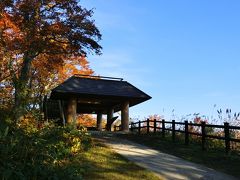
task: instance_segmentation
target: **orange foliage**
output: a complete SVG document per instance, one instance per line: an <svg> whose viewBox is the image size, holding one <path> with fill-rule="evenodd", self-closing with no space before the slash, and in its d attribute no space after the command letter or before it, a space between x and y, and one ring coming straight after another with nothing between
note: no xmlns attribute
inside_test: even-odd
<svg viewBox="0 0 240 180"><path fill-rule="evenodd" d="M73 57L69 58L63 66L59 68L58 81L61 82L65 80L71 76L75 74L91 75L95 72L89 67L89 63L84 55L80 57Z"/></svg>
<svg viewBox="0 0 240 180"><path fill-rule="evenodd" d="M147 119L151 120L150 121L149 125L150 123L150 126L154 126L154 120L159 121L163 120L162 116L157 114L153 114L155 115L149 115ZM161 123L157 123L157 127L161 127ZM144 124L147 125L147 123Z"/></svg>
<svg viewBox="0 0 240 180"><path fill-rule="evenodd" d="M80 114L79 116L78 114L77 120L77 124L82 125L88 127L95 127L96 125L96 117L95 119L92 115L84 114Z"/></svg>
<svg viewBox="0 0 240 180"><path fill-rule="evenodd" d="M158 121L162 120L162 117L160 115L156 114L152 115L150 115L149 114L148 119L153 121L154 120L156 119Z"/></svg>
<svg viewBox="0 0 240 180"><path fill-rule="evenodd" d="M101 46L97 43L101 38L101 34L95 25L93 20L91 19L93 12L82 7L78 0L52 0L48 1L16 0L12 1L8 0L1 1L0 2L0 89L1 93L8 88L7 85L13 86L10 93L15 101L15 109L16 119L19 119L26 111L29 105L29 100L35 98L40 99L53 87L75 73L92 74L93 72L89 67L84 54L90 53L101 54Z"/></svg>

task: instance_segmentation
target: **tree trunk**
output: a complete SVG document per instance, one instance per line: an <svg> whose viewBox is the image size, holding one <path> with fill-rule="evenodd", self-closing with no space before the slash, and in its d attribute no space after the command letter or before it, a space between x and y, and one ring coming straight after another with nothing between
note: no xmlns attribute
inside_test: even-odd
<svg viewBox="0 0 240 180"><path fill-rule="evenodd" d="M30 70L31 66L31 60L32 60L28 55L24 55L23 60L22 68L20 74L18 78L14 80L15 92L15 102L14 111L15 121L18 122L21 120L26 112L26 108L28 103L29 96L29 92L28 83L30 78L29 75Z"/></svg>

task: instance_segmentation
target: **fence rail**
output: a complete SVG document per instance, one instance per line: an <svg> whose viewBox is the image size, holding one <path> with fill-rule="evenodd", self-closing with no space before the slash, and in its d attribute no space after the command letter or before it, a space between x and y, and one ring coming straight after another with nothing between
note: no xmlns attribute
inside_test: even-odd
<svg viewBox="0 0 240 180"><path fill-rule="evenodd" d="M184 141L187 146L189 143L189 139L190 135L194 135L202 137L201 138L202 151L206 149L206 142L207 138L213 139L224 140L225 142L225 150L227 154L231 149L230 146L230 142L236 142L240 143L240 139L237 139L233 137L231 137L231 132L234 130L240 130L240 126L230 126L229 123L225 122L224 125L218 125L206 124L205 122L201 122L201 124L193 123L187 121L183 122L175 122L175 120L169 121L162 120L160 121L147 119L143 121L133 122L130 125L130 130L132 131L136 131L140 134L143 133L141 129L145 129L145 133L149 134L150 133L155 133L160 132L163 138L165 137L167 131L169 132L170 130L172 137L172 141L175 141L176 137L176 133L183 133L184 135ZM210 127L210 129L212 128L223 129L223 131L219 131L217 132L222 132L221 135L210 134L208 131ZM114 130L117 131L117 130L121 130L121 126L114 126ZM193 131L194 126L200 128L196 131ZM180 126L184 126L181 129Z"/></svg>

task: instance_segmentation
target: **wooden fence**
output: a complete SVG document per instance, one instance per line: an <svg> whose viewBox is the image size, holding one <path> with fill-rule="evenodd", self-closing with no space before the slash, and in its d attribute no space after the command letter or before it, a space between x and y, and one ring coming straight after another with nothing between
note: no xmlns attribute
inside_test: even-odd
<svg viewBox="0 0 240 180"><path fill-rule="evenodd" d="M137 131L139 134L143 133L142 129L144 129L146 134L153 133L161 133L162 137L164 138L166 134L166 132L171 132L172 140L173 141L175 141L176 137L176 133L183 133L184 135L184 141L187 146L189 143L189 136L192 135L200 136L201 140L202 150L206 150L206 139L208 138L221 140L225 141L225 150L227 154L230 150L230 142L236 142L240 143L240 139L237 139L231 136L232 132L238 130L240 130L240 126L230 126L229 123L225 122L224 125L218 125L206 124L205 122L201 122L201 124L198 124L186 121L184 122L175 122L175 120L169 121L162 120L160 121L146 119L148 120L143 121L133 122L130 124L130 131ZM216 133L212 134L208 133L209 129L213 129L213 127L215 132L216 132L215 128L223 130L217 132L222 132L221 135L216 135ZM115 125L114 130L120 130L121 126L116 126ZM193 128L194 128L196 127L199 129L194 131ZM185 127L183 128L179 127L181 126Z"/></svg>

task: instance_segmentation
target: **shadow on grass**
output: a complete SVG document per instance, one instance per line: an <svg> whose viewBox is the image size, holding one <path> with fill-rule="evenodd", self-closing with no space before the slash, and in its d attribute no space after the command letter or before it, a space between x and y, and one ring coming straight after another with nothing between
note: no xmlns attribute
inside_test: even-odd
<svg viewBox="0 0 240 180"><path fill-rule="evenodd" d="M83 162L88 164L83 175L84 179L118 179L122 180L129 179L161 179L153 174L153 173L138 166L124 158L120 155L114 152L97 140L95 143L95 147L90 150L90 151L85 153L82 158L82 162Z"/></svg>

